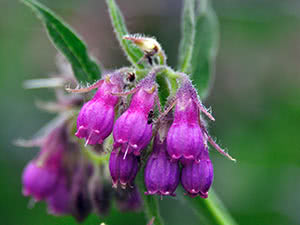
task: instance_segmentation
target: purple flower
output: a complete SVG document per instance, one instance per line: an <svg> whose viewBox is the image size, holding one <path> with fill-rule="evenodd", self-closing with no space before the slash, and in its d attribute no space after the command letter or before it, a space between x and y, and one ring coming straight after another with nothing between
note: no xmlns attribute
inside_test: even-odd
<svg viewBox="0 0 300 225"><path fill-rule="evenodd" d="M113 132L114 141L115 141L114 147L117 148L121 147L121 151L128 153L128 154L133 152L135 155L139 155L141 150L147 146L151 140L152 136L152 124L148 122L148 116L151 110L153 109L157 95L156 87L153 81L146 78L142 83L137 89L135 93L132 97L131 103L129 107L116 121Z"/></svg>
<svg viewBox="0 0 300 225"><path fill-rule="evenodd" d="M139 165L138 160L136 156L132 154L128 154L126 158L124 154L122 151L113 150L111 153L109 162L109 166L111 177L112 177L113 187L117 187L119 182L122 188L123 187L125 188L127 185L132 186L137 173L139 168Z"/></svg>
<svg viewBox="0 0 300 225"><path fill-rule="evenodd" d="M89 183L89 192L93 207L95 212L100 216L107 215L111 206L112 196L112 189L110 185L103 179L102 171L99 170L101 169L97 167L93 168L95 169L93 176L90 180Z"/></svg>
<svg viewBox="0 0 300 225"><path fill-rule="evenodd" d="M57 185L54 192L47 198L48 207L48 211L50 214L59 215L64 215L70 213L71 204L70 199L70 188L68 188L66 178L67 177L61 176Z"/></svg>
<svg viewBox="0 0 300 225"><path fill-rule="evenodd" d="M78 167L73 176L72 180L71 195L70 199L71 203L70 202L71 208L71 214L75 217L78 222L82 222L90 213L92 210L92 204L88 190L88 181L91 175L91 164L85 161L81 161Z"/></svg>
<svg viewBox="0 0 300 225"><path fill-rule="evenodd" d="M116 79L116 75L107 78L103 80L98 89L94 97L88 102L83 105L79 114L77 122L77 131L75 135L79 138L85 138L87 144L93 145L102 143L104 139L108 137L112 131L113 127L114 119L114 108L118 101L119 97L112 94L114 92L121 92L121 83L119 79Z"/></svg>
<svg viewBox="0 0 300 225"><path fill-rule="evenodd" d="M68 153L73 153L73 151L77 150L77 146L71 142L67 132L68 128L65 123L59 124L59 126L52 130L44 140L42 145L41 150L37 158L29 163L24 170L22 179L23 187L23 193L25 196L32 195L36 200L40 200L45 198L52 194L56 187L59 178L63 172L64 168L64 159Z"/></svg>
<svg viewBox="0 0 300 225"><path fill-rule="evenodd" d="M133 188L122 189L118 189L116 192L116 205L118 209L122 212L134 211L138 211L142 207L143 203L141 197L141 195L137 187L136 188L135 184Z"/></svg>
<svg viewBox="0 0 300 225"><path fill-rule="evenodd" d="M201 155L201 157L200 162L190 161L185 162L182 171L181 178L181 182L184 188L190 196L195 197L193 196L198 196L198 195L203 198L207 198L208 196L208 192L213 180L213 167L211 162L209 158L208 152L206 149Z"/></svg>
<svg viewBox="0 0 300 225"><path fill-rule="evenodd" d="M198 161L201 153L205 148L205 142L202 130L199 123L199 119L200 119L198 106L196 101L189 89L184 87L178 91L177 96L177 100L174 115L174 120L169 130L167 138L167 150L169 155L174 159L189 159L193 160Z"/></svg>
<svg viewBox="0 0 300 225"><path fill-rule="evenodd" d="M22 178L23 188L23 194L26 196L32 195L35 200L41 200L49 196L53 191L57 183L58 179L58 172L56 168L54 167L50 167L44 164L45 165L40 165L35 161L31 161L26 167L24 170Z"/></svg>
<svg viewBox="0 0 300 225"><path fill-rule="evenodd" d="M154 144L153 151L147 162L144 173L145 179L145 185L148 191L144 194L174 195L175 196L174 192L178 185L180 177L180 169L177 161L172 161L166 151L166 142L161 143L159 139L160 138L156 138Z"/></svg>

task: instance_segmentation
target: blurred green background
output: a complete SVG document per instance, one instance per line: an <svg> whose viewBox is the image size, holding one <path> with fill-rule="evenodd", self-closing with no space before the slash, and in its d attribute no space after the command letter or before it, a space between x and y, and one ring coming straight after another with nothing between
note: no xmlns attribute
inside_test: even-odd
<svg viewBox="0 0 300 225"><path fill-rule="evenodd" d="M206 102L206 106L211 106L217 123L210 124L210 130L220 144L228 149L239 162L233 163L213 151L211 155L215 170L215 178L213 186L239 224L254 225L267 225L300 224L300 141L300 0L228 0L220 1L214 0L214 6L220 19L221 36L215 81L210 95ZM38 99L45 100L53 99L53 93L49 90L23 90L22 83L27 79L46 77L51 72L58 72L55 63L56 50L49 41L40 22L27 7L14 0L0 0L0 7L0 125L0 175L1 179L0 192L0 225L70 225L75 223L71 217L58 218L47 214L45 204L39 203L32 209L28 209L29 199L22 196L20 179L23 167L36 153L38 149L24 149L16 147L12 144L13 140L20 137L29 138L44 124L54 116L39 110L33 104ZM103 0L43 0L43 2L64 18L87 41L90 51L108 68L117 68L127 63L113 35L106 7ZM130 31L156 36L166 51L170 65L175 66L180 33L181 0L119 0L118 2L125 16ZM160 201L162 213L167 225L198 224L188 205L174 199L166 198ZM90 216L84 224L96 225L103 221L110 225L138 225L147 224L142 213L121 214L114 210L108 218Z"/></svg>

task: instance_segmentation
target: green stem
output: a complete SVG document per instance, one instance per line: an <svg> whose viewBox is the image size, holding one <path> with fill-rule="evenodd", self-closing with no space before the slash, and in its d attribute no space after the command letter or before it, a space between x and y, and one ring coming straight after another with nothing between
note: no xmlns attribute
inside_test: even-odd
<svg viewBox="0 0 300 225"><path fill-rule="evenodd" d="M144 205L144 212L147 219L149 222L154 216L154 221L153 225L162 225L164 224L159 212L159 206L157 196L145 195L143 195Z"/></svg>
<svg viewBox="0 0 300 225"><path fill-rule="evenodd" d="M177 80L179 77L177 73L176 75L176 71L175 73L171 68L167 67L165 70L165 74L168 78L171 86L171 94L175 94L178 88L178 85Z"/></svg>
<svg viewBox="0 0 300 225"><path fill-rule="evenodd" d="M158 55L159 59L159 64L162 65L166 65L166 61L167 57L164 51L165 50L161 50Z"/></svg>
<svg viewBox="0 0 300 225"><path fill-rule="evenodd" d="M213 190L212 189L209 193L209 197L207 199L203 199L198 197L194 198L192 198L187 195L185 197L186 200L192 205L195 212L201 221L205 220L205 224L218 225L237 225L237 224L227 210L224 205Z"/></svg>

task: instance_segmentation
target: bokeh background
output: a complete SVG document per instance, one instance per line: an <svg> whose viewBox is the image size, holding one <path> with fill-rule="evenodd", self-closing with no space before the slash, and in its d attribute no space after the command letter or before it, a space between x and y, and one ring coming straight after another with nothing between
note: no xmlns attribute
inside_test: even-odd
<svg viewBox="0 0 300 225"><path fill-rule="evenodd" d="M281 225L300 224L300 99L300 1L294 0L214 0L214 7L220 19L221 36L215 81L210 95L205 104L212 107L216 122L210 125L210 130L221 145L226 147L239 162L233 163L213 151L211 155L215 170L215 178L213 186L239 224L254 225ZM55 116L39 110L33 105L37 99L46 100L54 99L51 90L23 90L22 83L27 79L46 77L50 73L57 72L55 61L56 51L49 41L40 22L29 8L13 0L0 0L0 185L0 223L6 225L67 225L76 224L71 217L58 218L47 214L45 204L39 203L33 208L28 208L29 199L22 196L20 179L23 167L36 153L38 149L23 149L12 145L13 140L20 137L29 138L44 124ZM107 10L103 0L44 0L41 1L63 17L86 41L91 52L96 55L106 68L115 68L128 64L113 35ZM119 0L118 2L125 16L130 31L156 36L166 51L170 65L175 66L180 33L181 0ZM166 198L160 201L162 213L167 225L185 224L192 225L198 224L188 205L173 199ZM121 214L114 210L108 218L90 216L84 224L96 225L103 221L110 225L141 225L146 223L142 213Z"/></svg>

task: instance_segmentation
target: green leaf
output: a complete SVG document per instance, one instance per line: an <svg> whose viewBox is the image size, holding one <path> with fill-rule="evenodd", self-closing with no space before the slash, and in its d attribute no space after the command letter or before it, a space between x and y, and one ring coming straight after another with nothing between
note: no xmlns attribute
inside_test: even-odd
<svg viewBox="0 0 300 225"><path fill-rule="evenodd" d="M107 5L108 7L111 20L117 38L122 48L131 64L137 68L142 69L144 68L143 65L139 64L138 63L143 56L143 52L136 46L131 43L131 41L123 39L124 36L129 34L126 27L122 14L115 1L113 0L106 0Z"/></svg>
<svg viewBox="0 0 300 225"><path fill-rule="evenodd" d="M164 108L165 105L169 96L174 96L178 88L178 84L176 79L178 78L175 72L169 67L164 67L164 69L159 72L156 77L156 81L159 85L158 92L160 102L162 107Z"/></svg>
<svg viewBox="0 0 300 225"><path fill-rule="evenodd" d="M214 11L211 6L210 2L206 0L200 0L198 10L196 14L196 19L195 30L196 28L194 45L191 64L192 64L192 78L200 96L202 99L207 96L214 71L215 61L218 47L219 33L219 27L217 17Z"/></svg>
<svg viewBox="0 0 300 225"><path fill-rule="evenodd" d="M158 93L161 106L164 108L165 105L170 94L167 78L164 75L164 73L158 73L156 77L156 82L157 82L159 86L158 89Z"/></svg>
<svg viewBox="0 0 300 225"><path fill-rule="evenodd" d="M101 72L99 67L96 62L89 57L86 46L83 42L68 25L63 22L63 20L56 15L49 9L41 4L33 0L23 0L22 2L29 6L29 7L33 9L44 24L48 33L49 37L54 45L69 61L71 65L76 78L77 78L78 82L85 82L92 83L100 78Z"/></svg>
<svg viewBox="0 0 300 225"><path fill-rule="evenodd" d="M186 73L190 73L191 71L191 62L194 45L195 27L195 17L194 13L195 7L195 0L184 0L183 13L182 11L181 34L181 39L179 47L179 49L178 70L179 70Z"/></svg>

